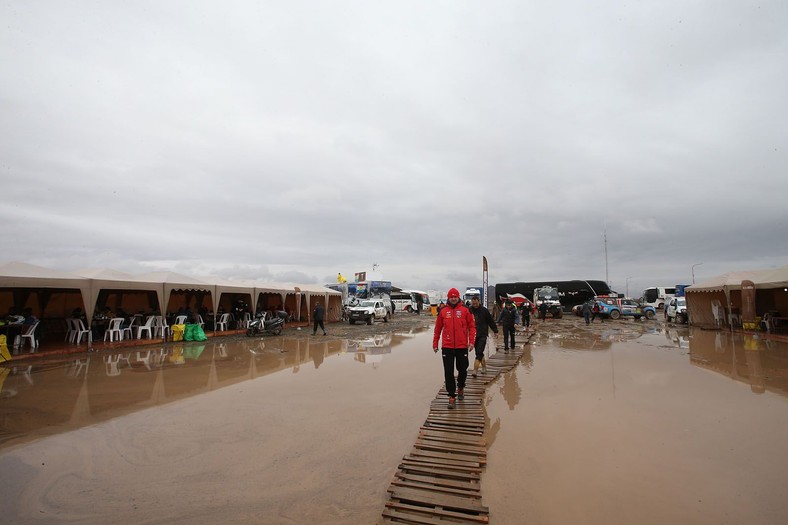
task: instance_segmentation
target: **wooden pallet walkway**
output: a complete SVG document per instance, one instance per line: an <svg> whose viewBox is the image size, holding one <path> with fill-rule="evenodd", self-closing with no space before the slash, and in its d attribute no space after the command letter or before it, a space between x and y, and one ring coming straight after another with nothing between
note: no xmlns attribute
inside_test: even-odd
<svg viewBox="0 0 788 525"><path fill-rule="evenodd" d="M486 387L503 372L510 370L518 363L524 352L524 344L529 343L534 331L515 333L516 348L505 354L501 345L493 355L487 357L487 370L473 378L469 372L462 402L457 400L456 409L449 409L447 393L443 386L431 402L427 419L420 428L418 437L410 453L404 456L388 489L389 499L385 505L380 523L396 523L430 525L453 523L460 524L489 524L489 509L481 502L481 475L486 463L487 453L485 427L487 418L484 403Z"/></svg>

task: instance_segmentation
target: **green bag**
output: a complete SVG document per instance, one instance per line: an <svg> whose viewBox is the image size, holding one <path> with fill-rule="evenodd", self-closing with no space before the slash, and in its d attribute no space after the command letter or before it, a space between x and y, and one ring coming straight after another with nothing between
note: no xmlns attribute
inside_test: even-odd
<svg viewBox="0 0 788 525"><path fill-rule="evenodd" d="M207 341L207 338L203 330L199 324L187 324L184 333L184 341Z"/></svg>

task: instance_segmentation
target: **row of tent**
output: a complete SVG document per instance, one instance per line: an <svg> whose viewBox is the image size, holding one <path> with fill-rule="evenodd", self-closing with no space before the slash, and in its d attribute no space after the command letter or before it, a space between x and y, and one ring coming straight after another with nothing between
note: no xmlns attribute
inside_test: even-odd
<svg viewBox="0 0 788 525"><path fill-rule="evenodd" d="M788 316L788 265L784 267L764 270L735 271L719 275L686 288L685 292L691 324L701 326L728 325L732 326L751 320L742 318L744 300L741 287L753 284L755 295L755 314L761 318L764 314L777 312L783 316Z"/></svg>
<svg viewBox="0 0 788 525"><path fill-rule="evenodd" d="M263 294L273 294L281 305L288 305L295 320L310 319L312 310L311 305L320 299L326 309L327 321L341 315L341 293L319 285L282 283L270 283L254 281L234 281L212 276L195 277L173 272L156 272L134 275L110 269L86 269L67 272L21 262L10 262L0 266L0 293L5 293L5 303L21 308L33 292L39 295L39 310L49 317L68 317L71 311L55 312L48 308L48 298L54 293L80 294L85 315L89 322L93 317L99 295L102 291L148 293L155 294L160 312L165 313L172 293L187 292L203 295L209 302L211 311L217 311L223 294L246 297L253 310Z"/></svg>

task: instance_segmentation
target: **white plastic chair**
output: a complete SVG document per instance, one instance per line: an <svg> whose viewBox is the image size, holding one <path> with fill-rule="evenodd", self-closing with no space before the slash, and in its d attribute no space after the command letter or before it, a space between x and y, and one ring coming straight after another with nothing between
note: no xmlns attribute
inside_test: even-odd
<svg viewBox="0 0 788 525"><path fill-rule="evenodd" d="M40 321L36 321L34 324L29 326L26 332L21 335L21 347L24 347L24 340L29 338L30 342L31 348L30 352L32 353L37 349L39 345L39 341L35 338L35 332Z"/></svg>
<svg viewBox="0 0 788 525"><path fill-rule="evenodd" d="M77 319L70 318L66 318L65 321L66 321L67 329L65 336L64 341L73 342L75 334L74 321Z"/></svg>
<svg viewBox="0 0 788 525"><path fill-rule="evenodd" d="M196 317L197 321L197 324L199 324L201 328L204 328L204 321L201 315L198 314Z"/></svg>
<svg viewBox="0 0 788 525"><path fill-rule="evenodd" d="M227 330L227 326L230 318L230 314L229 313L225 313L220 316L219 321L216 322L216 329L220 331L225 331Z"/></svg>
<svg viewBox="0 0 788 525"><path fill-rule="evenodd" d="M80 344L83 335L87 336L89 334L90 330L85 327L84 322L80 319L72 319L74 330L71 342L75 342L76 344Z"/></svg>
<svg viewBox="0 0 788 525"><path fill-rule="evenodd" d="M247 312L246 312L241 315L241 317L238 322L238 328L241 329L245 329L249 326L248 325L251 320L251 315Z"/></svg>
<svg viewBox="0 0 788 525"><path fill-rule="evenodd" d="M725 325L725 313L723 308L721 302L717 300L713 300L711 303L712 311L715 323L715 325L720 326Z"/></svg>
<svg viewBox="0 0 788 525"><path fill-rule="evenodd" d="M154 331L154 336L164 338L169 334L169 326L164 316L155 316L155 320L153 325Z"/></svg>
<svg viewBox="0 0 788 525"><path fill-rule="evenodd" d="M121 329L122 335L122 339L127 339L125 338L132 339L133 337L133 330L135 327L135 323L137 322L138 316L132 316L129 322L129 326L125 327Z"/></svg>
<svg viewBox="0 0 788 525"><path fill-rule="evenodd" d="M142 332L147 332L148 338L152 339L153 337L152 329L154 320L155 320L155 316L148 316L144 325L137 326L137 339L141 339Z"/></svg>
<svg viewBox="0 0 788 525"><path fill-rule="evenodd" d="M176 316L175 323L173 324L178 324L178 325L182 324L186 324L186 321L188 317L187 315L178 315L180 316Z"/></svg>
<svg viewBox="0 0 788 525"><path fill-rule="evenodd" d="M122 326L123 321L124 323L124 318L112 318L108 327L104 335L104 341L106 342L108 337L110 342L117 341L121 341L123 337Z"/></svg>

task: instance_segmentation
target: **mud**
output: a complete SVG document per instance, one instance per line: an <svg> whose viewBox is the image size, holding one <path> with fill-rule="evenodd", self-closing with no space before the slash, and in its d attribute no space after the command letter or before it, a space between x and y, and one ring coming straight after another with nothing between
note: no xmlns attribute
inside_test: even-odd
<svg viewBox="0 0 788 525"><path fill-rule="evenodd" d="M430 350L432 317L397 314L392 323L372 325L328 325L329 336L311 336L311 329L288 329L283 337L229 337L203 344L181 343L127 352L62 357L4 370L0 390L0 465L5 483L0 515L8 523L376 523L385 500L385 491L400 458L409 450L442 379L440 358ZM533 323L537 334L520 364L487 389L489 462L481 484L492 523L783 523L788 516L783 487L788 465L783 444L788 433L788 349L785 344L641 321L608 321L587 326L577 317Z"/></svg>

